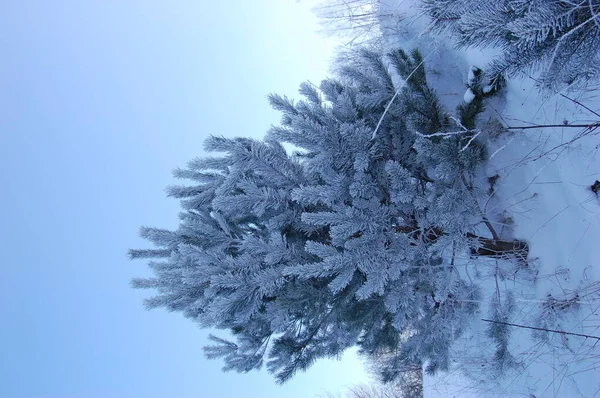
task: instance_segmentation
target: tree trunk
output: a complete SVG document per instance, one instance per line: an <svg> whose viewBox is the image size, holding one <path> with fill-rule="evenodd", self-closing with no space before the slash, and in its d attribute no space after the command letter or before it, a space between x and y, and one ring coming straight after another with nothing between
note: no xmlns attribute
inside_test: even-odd
<svg viewBox="0 0 600 398"><path fill-rule="evenodd" d="M471 254L478 256L487 256L501 258L508 256L515 257L519 261L527 262L529 247L527 242L519 240L505 240L485 238L472 234L467 234L468 237L475 239L479 242L480 246L478 247L471 248Z"/></svg>
<svg viewBox="0 0 600 398"><path fill-rule="evenodd" d="M516 258L519 263L527 264L527 259L529 251L529 247L527 242L519 240L510 240L496 239L479 236L471 233L466 233L467 237L477 242L477 246L471 247L471 256L484 256L498 258ZM416 240L422 239L426 243L434 242L440 237L447 234L441 229L436 227L432 227L425 230L424 236L422 237L422 230L411 226L396 226L395 231L407 234Z"/></svg>

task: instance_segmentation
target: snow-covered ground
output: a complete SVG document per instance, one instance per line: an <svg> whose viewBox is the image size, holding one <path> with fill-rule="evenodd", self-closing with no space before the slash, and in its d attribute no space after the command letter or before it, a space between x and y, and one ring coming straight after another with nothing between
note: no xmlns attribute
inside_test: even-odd
<svg viewBox="0 0 600 398"><path fill-rule="evenodd" d="M499 285L499 293L505 297L512 291L516 307L509 320L514 324L551 329L600 337L600 285L599 281L600 201L590 186L600 178L600 136L581 128L562 127L517 131L489 141L488 177L499 176L495 183L495 198L487 203L485 210L498 221L497 228L530 243L528 269L511 268L501 262L473 262L471 272L480 276L484 288L480 318L487 318L487 304ZM473 321L473 330L458 342L455 351L457 358L457 371L427 379L427 396L578 397L600 396L600 340L556 333L543 333L544 339L539 339L541 332L511 326L510 350L518 365L497 377L490 362L494 348L484 334L485 323L477 319ZM565 120L571 124L584 124L600 118L560 95L542 99L529 79L509 82L501 116L506 125L561 124ZM582 94L579 101L591 109L600 109L600 103L591 92Z"/></svg>
<svg viewBox="0 0 600 398"><path fill-rule="evenodd" d="M454 350L456 360L453 372L426 378L425 397L434 397L600 397L600 203L598 195L591 191L591 185L600 178L600 130L567 127L600 121L600 85L580 92L542 96L536 88L533 79L527 78L509 80L502 97L487 104L487 115L496 117L506 126L561 125L566 126L514 131L488 138L489 158L486 177L494 177L494 196L483 205L487 214L495 220L497 230L528 242L530 246L528 265L519 265L497 260L473 261L467 265L465 271L484 286L480 317L473 320L471 330L458 341ZM450 105L465 98L465 85L448 84L454 79L443 80L444 75L461 73L466 83L470 64L483 68L493 52L451 50L447 39L419 35L428 22L417 18L413 0L383 0L381 8L382 28L389 45L419 46L425 55L428 68L441 97ZM494 342L484 335L488 324L479 318L488 318L490 297L497 293L503 301L511 294L516 307L509 317L509 323L599 337L585 337L509 326L511 334L509 349L516 363L501 375L493 368ZM388 15L405 15L402 23Z"/></svg>

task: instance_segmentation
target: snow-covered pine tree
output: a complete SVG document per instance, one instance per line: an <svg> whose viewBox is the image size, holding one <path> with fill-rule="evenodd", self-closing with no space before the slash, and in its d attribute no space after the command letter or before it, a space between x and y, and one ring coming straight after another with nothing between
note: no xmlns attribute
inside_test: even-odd
<svg viewBox="0 0 600 398"><path fill-rule="evenodd" d="M460 46L486 47L501 48L503 53L491 62L487 69L489 76L513 75L541 71L539 78L541 86L547 89L557 89L598 78L600 69L600 0L422 0L425 11L433 19L433 26L439 30L447 30L454 34Z"/></svg>
<svg viewBox="0 0 600 398"><path fill-rule="evenodd" d="M159 295L146 301L147 308L161 307L180 312L204 327L231 331L236 341L211 337L215 345L205 348L208 358L224 357L225 368L242 372L260 368L267 359L267 367L282 383L320 358L337 356L355 344L366 354L395 353L382 369L385 379L392 380L414 363L427 363L429 372L449 367L448 349L476 308L478 288L463 279L455 267L461 253L474 256L500 256L526 244L475 235L482 220L477 201L484 190L476 190L474 181L485 151L470 129L482 107L475 100L462 105L453 119L441 105L428 83L422 57L418 50L408 54L400 49L389 54L363 49L338 66L338 78L324 80L318 88L306 82L299 89L305 99L296 103L282 96L270 95L270 103L283 114L281 126L272 128L264 140L210 137L205 149L222 155L195 159L184 170L175 170L175 176L191 181L193 185L170 187L169 194L182 200L181 224L176 231L142 227L141 235L157 245L156 250L131 250L131 258L149 258L156 277L132 281L135 288L155 288ZM289 155L282 143L292 144L298 151Z"/></svg>

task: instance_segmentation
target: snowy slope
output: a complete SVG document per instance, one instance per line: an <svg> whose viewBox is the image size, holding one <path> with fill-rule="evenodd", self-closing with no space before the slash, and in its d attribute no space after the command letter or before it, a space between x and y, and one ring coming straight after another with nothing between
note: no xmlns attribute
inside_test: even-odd
<svg viewBox="0 0 600 398"><path fill-rule="evenodd" d="M490 153L500 150L489 162L489 175L498 174L497 190L500 201L512 219L513 234L530 243L529 259L532 266L536 268L534 277L529 284L517 285L508 281L508 288L517 293L517 309L511 319L512 323L563 330L569 332L600 336L600 318L597 311L600 307L599 262L596 245L600 244L600 203L590 187L600 175L599 135L582 128L569 128L565 127L517 131L490 143ZM600 344L594 339L548 333L546 342L531 338L532 330L513 328L513 354L522 366L509 373L502 389L516 396L526 392L537 397L594 396L600 387L600 372L593 367L600 364ZM555 124L584 124L600 118L565 98L558 96L546 99L539 96L531 80L510 82L506 95L506 106L501 115L507 125ZM600 102L592 98L580 98L581 102L591 109L600 109ZM543 310L549 296L557 300L570 300ZM559 319L555 323L547 320L556 315Z"/></svg>
<svg viewBox="0 0 600 398"><path fill-rule="evenodd" d="M512 293L516 307L509 317L511 323L595 336L600 336L600 259L600 202L590 187L600 176L600 130L590 131L583 128L554 127L540 129L518 130L495 137L487 137L490 157L486 177L495 177L493 198L482 205L502 233L528 241L531 248L527 266L517 266L506 261L471 261L464 270L484 286L480 318L488 318L488 301L496 293L504 300ZM598 339L537 331L511 326L510 350L516 363L500 376L493 367L494 343L485 336L486 323L475 318L470 331L455 346L456 368L451 372L426 379L426 396L489 397L600 397L600 343ZM566 94L585 106L559 95L542 97L531 79L510 80L503 97L488 104L488 115L497 117L506 126L581 124L600 121L600 96L600 87L591 87L585 92ZM461 73L465 82L471 64L483 68L493 52L453 51L445 38L432 38L421 34L428 21L417 18L413 0L387 0L382 2L382 30L389 44L409 47L417 45L422 48L431 76ZM465 97L465 86L438 79L433 83L450 109ZM400 25L390 14L403 16L404 22Z"/></svg>

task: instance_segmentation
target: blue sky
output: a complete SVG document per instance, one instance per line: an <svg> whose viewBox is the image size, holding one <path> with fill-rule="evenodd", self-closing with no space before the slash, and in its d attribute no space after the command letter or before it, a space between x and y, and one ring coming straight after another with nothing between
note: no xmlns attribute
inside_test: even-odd
<svg viewBox="0 0 600 398"><path fill-rule="evenodd" d="M126 249L148 246L136 236L140 225L175 228L179 203L165 197L164 187L174 182L170 170L201 154L202 140L209 134L261 136L280 116L269 108L265 97L270 91L295 96L298 84L307 78L316 83L326 75L332 44L313 32L318 27L308 8L313 2L288 0L232 1L136 1L132 0L36 1L21 0L4 3L0 17L0 175L2 191L0 211L3 263L0 281L0 397L310 397L325 391L338 391L363 377L356 359L350 356L342 362L324 362L280 388L266 372L242 375L220 372L220 362L204 360L201 349L208 333L181 316L160 310L145 312L140 302L151 293L129 289L129 278L148 274L144 261L127 261Z"/></svg>

